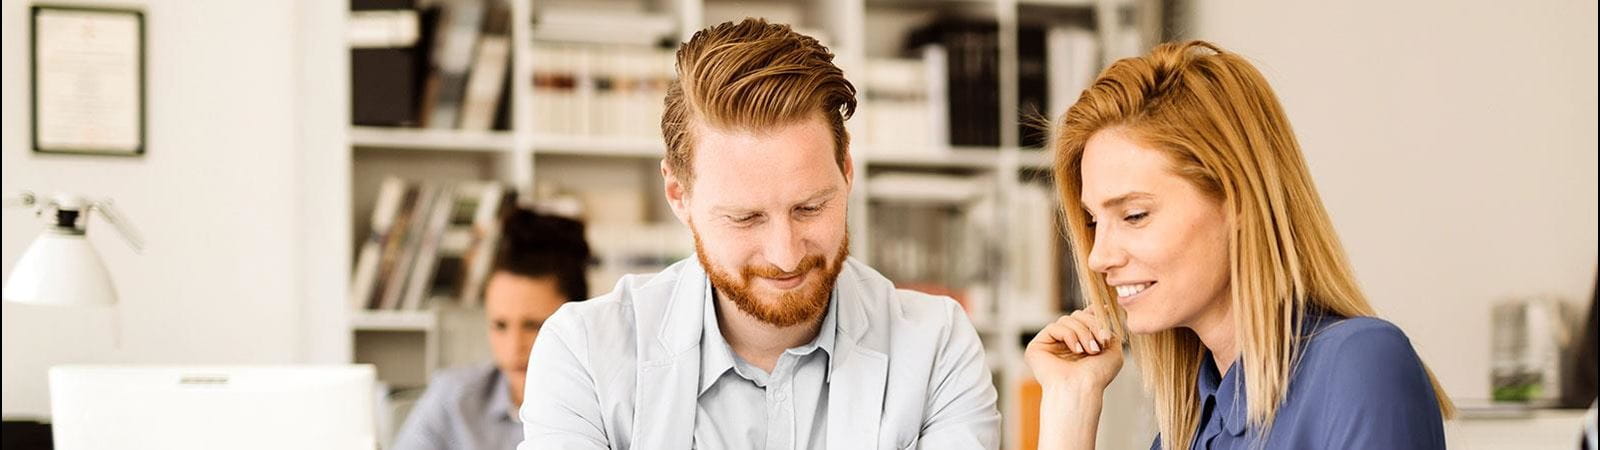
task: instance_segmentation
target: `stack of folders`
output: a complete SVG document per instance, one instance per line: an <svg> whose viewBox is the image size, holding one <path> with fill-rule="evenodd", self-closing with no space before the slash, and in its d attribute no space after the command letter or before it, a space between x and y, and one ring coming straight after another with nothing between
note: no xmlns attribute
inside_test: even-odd
<svg viewBox="0 0 1600 450"><path fill-rule="evenodd" d="M872 59L867 62L863 89L865 101L861 103L857 118L864 122L855 141L876 155L905 154L924 154L947 149L948 125L943 107L945 70L943 49L935 46L924 47L923 59Z"/></svg>
<svg viewBox="0 0 1600 450"><path fill-rule="evenodd" d="M504 0L466 0L446 2L420 11L413 0L357 0L352 2L352 13L347 31L352 49L352 96L353 124L368 126L390 126L474 130L507 129L507 97L512 49L510 33L510 8Z"/></svg>

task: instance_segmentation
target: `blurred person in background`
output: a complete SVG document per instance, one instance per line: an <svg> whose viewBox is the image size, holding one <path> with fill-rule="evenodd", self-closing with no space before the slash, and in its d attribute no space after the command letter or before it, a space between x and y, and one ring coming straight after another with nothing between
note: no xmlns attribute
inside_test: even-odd
<svg viewBox="0 0 1600 450"><path fill-rule="evenodd" d="M1124 364L1122 343L1128 338L1155 404L1158 429L1153 449L1444 449L1443 421L1454 408L1399 327L1378 318L1361 291L1318 194L1283 109L1264 77L1246 60L1204 41L1162 44L1145 56L1120 60L1105 70L1058 122L1055 175L1082 286L1091 306L1058 319L1033 338L1024 355L1042 387L1041 449L1093 449L1105 389Z"/></svg>
<svg viewBox="0 0 1600 450"><path fill-rule="evenodd" d="M587 299L588 291L585 270L591 255L581 222L517 208L505 217L491 275L485 285L483 309L488 325L488 338L494 361L490 364L444 371L432 379L398 435L395 450L456 449L509 450L522 441L522 427L516 414L523 401L529 353L544 323L563 303Z"/></svg>

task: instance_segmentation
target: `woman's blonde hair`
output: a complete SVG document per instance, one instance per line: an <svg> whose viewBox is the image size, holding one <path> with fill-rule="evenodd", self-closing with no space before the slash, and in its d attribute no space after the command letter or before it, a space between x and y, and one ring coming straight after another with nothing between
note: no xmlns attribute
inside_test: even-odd
<svg viewBox="0 0 1600 450"><path fill-rule="evenodd" d="M1161 44L1144 56L1119 60L1104 71L1059 121L1053 145L1056 152L1055 176L1083 293L1092 303L1112 313L1108 324L1127 337L1121 326L1124 316L1103 276L1089 269L1088 258L1095 237L1080 203L1082 158L1087 140L1098 131L1113 129L1168 156L1174 172L1222 203L1233 219L1229 243L1230 296L1242 364L1249 424L1258 431L1270 430L1275 413L1287 394L1289 378L1303 348L1301 319L1313 308L1346 317L1371 316L1375 312L1359 288L1344 251L1316 191L1296 139L1279 102L1263 76L1244 59L1205 41ZM1193 330L1178 328L1130 338L1148 392L1153 396L1164 449L1189 448L1198 424L1201 407L1195 385L1204 353L1202 344ZM1451 417L1455 408L1429 371L1441 414Z"/></svg>

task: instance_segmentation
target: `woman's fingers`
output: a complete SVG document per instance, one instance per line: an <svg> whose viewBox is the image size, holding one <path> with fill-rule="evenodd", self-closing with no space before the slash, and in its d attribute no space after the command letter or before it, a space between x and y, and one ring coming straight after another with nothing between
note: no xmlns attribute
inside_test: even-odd
<svg viewBox="0 0 1600 450"><path fill-rule="evenodd" d="M1102 318L1101 309L1097 304L1060 317L1038 333L1030 344L1042 345L1060 349L1051 353L1098 354L1107 349L1111 343L1113 336Z"/></svg>
<svg viewBox="0 0 1600 450"><path fill-rule="evenodd" d="M1081 352L1091 354L1097 354L1103 349L1099 343L1088 322L1084 322L1084 316L1078 313L1074 313L1073 315L1065 316L1057 320L1056 324L1071 330L1076 340L1075 345L1079 347Z"/></svg>
<svg viewBox="0 0 1600 450"><path fill-rule="evenodd" d="M1101 308L1097 305L1092 305L1084 309L1077 311L1072 314L1077 320L1086 326L1102 348L1110 342L1112 336L1105 324L1104 315L1100 314Z"/></svg>
<svg viewBox="0 0 1600 450"><path fill-rule="evenodd" d="M1079 348L1073 346L1078 341L1074 332L1055 323L1051 323L1038 333L1030 344L1030 346L1042 346L1050 350L1051 353L1059 354L1062 353L1082 353Z"/></svg>

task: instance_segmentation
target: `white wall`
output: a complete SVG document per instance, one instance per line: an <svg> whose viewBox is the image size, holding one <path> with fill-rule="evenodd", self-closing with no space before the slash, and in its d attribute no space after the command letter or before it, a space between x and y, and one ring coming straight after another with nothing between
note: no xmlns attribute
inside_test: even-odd
<svg viewBox="0 0 1600 450"><path fill-rule="evenodd" d="M1576 0L1513 2L1481 0L1443 1L1342 1L1196 0L1186 36L1210 40L1252 59L1273 83L1297 131L1316 180L1366 290L1381 313L1404 328L1449 392L1459 400L1489 397L1489 306L1500 298L1550 293L1565 297L1583 310L1593 287L1597 252L1597 141L1596 2Z"/></svg>
<svg viewBox="0 0 1600 450"><path fill-rule="evenodd" d="M29 1L3 2L3 63L0 72L3 108L0 191L72 192L112 198L147 237L147 251L134 255L101 220L92 224L90 234L121 292L121 303L112 309L59 309L8 304L3 305L3 414L8 417L48 415L46 368L65 363L263 364L348 361L349 347L342 308L349 249L342 248L348 220L348 152L341 144L348 113L347 83L333 81L347 73L341 43L344 2L295 2L147 0L117 3L142 7L146 15L147 155L137 158L34 155L30 148ZM3 213L3 271L8 277L18 257L42 226L28 211L7 208Z"/></svg>

